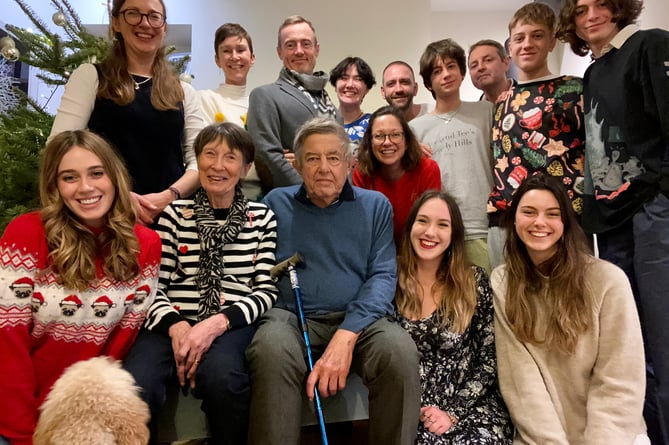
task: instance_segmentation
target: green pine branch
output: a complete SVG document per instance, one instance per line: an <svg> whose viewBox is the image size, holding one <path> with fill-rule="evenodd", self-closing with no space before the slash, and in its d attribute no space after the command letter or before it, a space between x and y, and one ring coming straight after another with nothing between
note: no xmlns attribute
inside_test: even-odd
<svg viewBox="0 0 669 445"><path fill-rule="evenodd" d="M11 25L7 25L7 29L13 38L23 43L28 50L20 55L20 61L44 71L38 77L49 85L65 85L72 71L82 64L94 60L102 60L107 53L110 43L108 39L94 36L84 29L80 19L67 0L50 0L57 12L61 12L65 18L64 30L65 38L51 31L42 19L22 0L14 0L40 32L30 32L26 29Z"/></svg>
<svg viewBox="0 0 669 445"><path fill-rule="evenodd" d="M40 154L53 123L53 117L46 112L36 103L21 92L17 93L22 94L21 104L4 115L0 115L0 226L2 230L15 216L38 207L39 201L37 186L37 174Z"/></svg>

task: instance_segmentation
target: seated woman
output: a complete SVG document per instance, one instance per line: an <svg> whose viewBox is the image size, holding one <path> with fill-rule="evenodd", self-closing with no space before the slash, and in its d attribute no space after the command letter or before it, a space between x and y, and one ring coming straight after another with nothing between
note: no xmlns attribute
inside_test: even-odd
<svg viewBox="0 0 669 445"><path fill-rule="evenodd" d="M441 175L437 163L431 159L423 156L420 145L410 128L401 111L390 105L377 109L372 115L369 124L358 150L358 163L352 175L353 184L360 187L381 192L388 198L393 208L393 218L395 241L397 246L409 211L414 202L425 190L441 190Z"/></svg>
<svg viewBox="0 0 669 445"><path fill-rule="evenodd" d="M614 265L592 256L563 185L556 179L544 174L538 174L525 180L516 191L507 222L506 263L494 270L491 281L495 294L495 326L500 388L516 428L514 444L619 444L648 443L642 413L645 388L645 369L641 331L630 285L623 271Z"/></svg>
<svg viewBox="0 0 669 445"><path fill-rule="evenodd" d="M244 354L255 331L254 323L276 300L278 292L270 276L270 269L275 265L276 221L273 213L263 204L248 201L242 193L240 182L249 169L254 156L254 145L245 130L233 123L226 122L206 127L197 137L194 144L201 186L193 200L179 200L169 205L159 219L157 229L163 241L163 252L157 298L150 309L146 325L125 362L125 366L136 379L151 410L152 418L152 441L156 442L156 422L166 398L166 387L177 379L182 387L189 383L195 397L203 400L202 409L208 417L213 443L239 444L246 443L250 390Z"/></svg>
<svg viewBox="0 0 669 445"><path fill-rule="evenodd" d="M39 407L60 375L75 362L102 355L124 359L139 331L156 292L161 251L159 236L150 229L136 224L126 169L107 142L89 131L64 131L51 139L42 153L39 174L40 210L19 216L8 225L0 241L0 352L3 364L0 369L0 444L6 439L13 445L31 444Z"/></svg>
<svg viewBox="0 0 669 445"><path fill-rule="evenodd" d="M427 191L412 206L404 231L398 258L398 285L396 295L397 319L413 338L421 354L420 369L422 391L420 419L416 444L511 444L511 422L498 390L493 325L492 291L483 268L469 265L466 259L464 244L464 226L459 209L452 196L436 191Z"/></svg>

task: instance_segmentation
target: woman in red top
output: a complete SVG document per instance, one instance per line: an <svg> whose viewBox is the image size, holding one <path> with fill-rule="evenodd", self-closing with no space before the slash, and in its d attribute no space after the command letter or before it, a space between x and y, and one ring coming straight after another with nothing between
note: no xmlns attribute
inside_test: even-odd
<svg viewBox="0 0 669 445"><path fill-rule="evenodd" d="M441 190L441 177L439 168L436 162L423 156L420 145L410 128L401 111L391 106L385 106L372 113L369 124L358 150L358 163L352 175L353 185L381 192L389 199L394 211L393 220L396 246L400 243L402 230L414 201L426 190Z"/></svg>
<svg viewBox="0 0 669 445"><path fill-rule="evenodd" d="M38 416L38 408L64 370L75 362L102 355L120 359L125 357L137 334L155 294L162 244L156 232L135 223L126 170L108 143L87 130L61 132L48 143L42 155L39 174L40 210L19 216L9 224L0 240L0 355L3 361L0 373L0 444L30 445Z"/></svg>

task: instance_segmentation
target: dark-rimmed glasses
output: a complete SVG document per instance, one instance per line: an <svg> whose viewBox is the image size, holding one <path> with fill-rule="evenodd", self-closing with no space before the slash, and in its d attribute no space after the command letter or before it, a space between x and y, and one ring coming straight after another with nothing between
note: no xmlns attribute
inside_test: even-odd
<svg viewBox="0 0 669 445"><path fill-rule="evenodd" d="M401 142L404 136L404 132L393 132L395 133L386 134L378 133L373 135L372 138L375 142L379 144L383 144L387 138L393 143L397 143Z"/></svg>
<svg viewBox="0 0 669 445"><path fill-rule="evenodd" d="M164 15L158 12L142 13L136 9L127 9L120 12L127 24L133 26L139 25L142 21L145 16L149 25L153 28L158 28L162 27L165 23L166 19Z"/></svg>

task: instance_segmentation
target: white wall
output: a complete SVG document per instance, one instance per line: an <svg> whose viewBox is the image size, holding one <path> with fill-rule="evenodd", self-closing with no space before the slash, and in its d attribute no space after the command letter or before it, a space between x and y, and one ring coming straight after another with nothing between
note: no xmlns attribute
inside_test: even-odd
<svg viewBox="0 0 669 445"><path fill-rule="evenodd" d="M301 14L313 22L322 48L316 69L329 71L343 58L350 55L362 57L369 63L377 76L377 84L365 100L364 109L372 111L385 102L381 99L379 87L381 70L393 59L416 60L420 50L430 39L429 28L430 0L414 0L408 8L405 0L382 0L377 1L339 0L330 2L297 0L274 2L263 0L166 0L169 38L169 23L192 23L192 56L191 71L195 78L193 85L197 88L214 88L224 79L214 63L213 36L217 27L226 22L238 22L248 30L253 39L256 62L249 75L249 86L253 87L276 80L281 64L276 53L277 29L284 18L293 14ZM105 6L100 1L86 0L70 0L71 5L78 13L83 23L108 23ZM24 27L32 26L28 19L12 0L3 0L2 21ZM54 10L47 0L28 0L34 10L54 30L58 29L50 20Z"/></svg>
<svg viewBox="0 0 669 445"><path fill-rule="evenodd" d="M512 9L486 12L467 12L461 11L433 13L431 22L432 30L432 39L437 40L445 38L452 38L464 48L465 52L469 53L469 47L476 42L483 39L493 39L503 44L508 37L508 24L517 7ZM461 89L461 99L475 101L480 97L481 91L474 87L468 73ZM561 48L557 47L549 56L549 68L554 74L559 72L559 61L562 52Z"/></svg>
<svg viewBox="0 0 669 445"><path fill-rule="evenodd" d="M516 7L501 11L475 12L430 12L430 0L374 0L370 1L352 0L323 1L285 0L278 2L262 0L166 0L168 24L192 24L192 59L191 70L195 77L193 84L197 88L213 88L223 79L213 61L213 34L219 25L228 21L241 23L252 35L257 61L249 76L249 86L253 87L275 80L281 65L276 54L276 35L279 24L289 14L302 14L314 23L321 46L317 68L328 71L345 56L352 55L361 57L369 63L377 76L377 84L365 100L364 109L371 111L385 103L380 96L379 86L383 67L392 60L399 59L407 61L417 70L419 57L425 46L431 41L448 37L455 39L467 51L472 43L483 38L491 38L503 42L508 35L507 24ZM639 23L643 27L658 27L669 29L669 3L665 0L647 0ZM71 5L78 13L83 23L108 23L106 8L99 0L70 0ZM587 58L577 58L565 50L565 62L561 63L563 48L557 48L549 62L552 71L581 75L587 64ZM3 22L24 27L33 26L13 0L3 0L1 26ZM52 30L59 29L50 21L54 10L48 0L27 0L30 5ZM481 93L471 85L468 75L462 91L463 100L476 100ZM431 96L421 84L418 101L432 101Z"/></svg>

